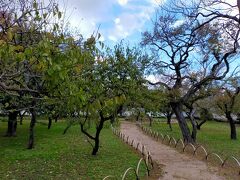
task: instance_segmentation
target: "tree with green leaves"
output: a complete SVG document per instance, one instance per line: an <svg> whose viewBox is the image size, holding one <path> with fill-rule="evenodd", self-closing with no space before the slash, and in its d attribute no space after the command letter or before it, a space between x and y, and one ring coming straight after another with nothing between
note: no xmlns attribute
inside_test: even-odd
<svg viewBox="0 0 240 180"><path fill-rule="evenodd" d="M36 100L43 92L43 83L42 79L43 71L40 70L40 61L44 58L43 45L47 40L47 36L52 33L46 31L50 17L54 14L59 12L55 4L50 4L46 7L42 4L35 1L24 1L20 0L18 1L1 1L0 12L1 20L0 27L0 44L1 48L0 53L0 61L1 65L0 72L1 75L0 80L0 89L4 97L3 104L3 108L8 111L9 115L8 131L7 135L11 135L10 131L12 124L16 124L17 115L21 110L31 109L32 115L32 121L30 126L30 140L33 137L33 130L35 118L34 108ZM29 143L28 147L32 148L34 144ZM15 133L16 129L11 131ZM33 143L33 140L28 141Z"/></svg>
<svg viewBox="0 0 240 180"><path fill-rule="evenodd" d="M95 113L96 110L99 118L97 122L98 122L96 127L95 142L92 153L94 156L98 152L99 144L99 135L105 121L114 121L122 108L127 99L135 95L136 90L141 87L143 80L142 81L143 73L143 68L140 62L147 57L143 56L138 49L131 49L128 47L125 48L122 44L118 44L112 52L108 52L103 59L98 61L94 75L96 77L92 80L93 86L91 86L93 90L97 88L95 92L92 94L96 99L93 104Z"/></svg>
<svg viewBox="0 0 240 180"><path fill-rule="evenodd" d="M100 144L100 135L105 123L114 121L129 97L134 95L135 91L142 83L143 70L141 65L139 62L146 57L141 54L139 50L135 48L131 49L128 47L124 47L122 43L115 46L114 50L107 49L105 53L92 56L83 66L82 69L73 76L71 76L67 83L62 84L63 88L60 99L63 102L67 105L68 113L67 113L71 121L70 125L73 123L79 123L82 133L86 135L88 141L92 146L92 155L96 155L99 150ZM66 130L70 127L69 125Z"/></svg>
<svg viewBox="0 0 240 180"><path fill-rule="evenodd" d="M61 23L60 19L62 14L59 10L57 5L53 2L45 6L42 1L24 1L20 0L16 2L10 1L2 2L0 8L1 15L0 34L0 91L3 96L10 96L11 101L16 100L11 108L5 109L10 112L28 110L31 115L31 119L29 131L29 139L28 148L31 149L34 145L34 128L36 121L37 111L43 107L52 106L56 105L56 100L61 99L61 93L66 91L71 93L71 85L69 88L63 84L68 82L77 72L81 70L84 64L90 59L94 59L95 54L95 43L89 39L85 41L81 39L77 41L69 34L65 34L63 27L59 26ZM5 100L3 106L7 104ZM24 107L21 106L23 101ZM81 90L77 93L81 94Z"/></svg>

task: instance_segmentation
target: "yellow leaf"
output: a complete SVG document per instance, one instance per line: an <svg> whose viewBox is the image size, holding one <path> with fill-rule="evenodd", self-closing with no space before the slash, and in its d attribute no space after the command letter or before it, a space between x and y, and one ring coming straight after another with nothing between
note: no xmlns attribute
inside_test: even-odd
<svg viewBox="0 0 240 180"><path fill-rule="evenodd" d="M4 40L0 40L0 45L4 45L5 43L5 41Z"/></svg>
<svg viewBox="0 0 240 180"><path fill-rule="evenodd" d="M15 45L15 50L19 52L22 52L24 50L23 46L19 45L17 45L16 47Z"/></svg>
<svg viewBox="0 0 240 180"><path fill-rule="evenodd" d="M11 31L8 31L7 34L8 41L9 39L10 41L13 39L13 35Z"/></svg>

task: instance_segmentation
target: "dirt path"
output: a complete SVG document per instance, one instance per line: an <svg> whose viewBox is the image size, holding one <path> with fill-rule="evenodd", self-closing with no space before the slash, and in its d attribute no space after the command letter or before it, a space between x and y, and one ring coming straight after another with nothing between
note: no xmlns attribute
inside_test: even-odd
<svg viewBox="0 0 240 180"><path fill-rule="evenodd" d="M144 134L134 123L126 122L121 122L121 132L133 139L137 141L146 146L146 147L150 152L152 156L153 160L160 164L163 169L164 175L158 179L169 180L175 179L188 180L221 180L226 178L217 175L217 169L213 167L209 167L206 163L190 157L186 155L180 153L172 148L158 142L154 140L150 137Z"/></svg>

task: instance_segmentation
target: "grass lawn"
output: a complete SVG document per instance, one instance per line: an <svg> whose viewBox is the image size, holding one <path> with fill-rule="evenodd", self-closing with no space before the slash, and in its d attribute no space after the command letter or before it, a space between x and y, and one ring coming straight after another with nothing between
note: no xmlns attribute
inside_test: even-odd
<svg viewBox="0 0 240 180"><path fill-rule="evenodd" d="M213 152L219 153L222 157L225 157L230 155L234 155L240 158L240 127L238 124L237 127L238 140L230 140L230 130L229 125L228 123L224 123L212 121L208 121L203 125L202 126L200 131L198 131L197 138L197 143L201 144L205 147L206 147L208 151ZM183 137L182 136L179 127L177 123L172 124L173 131L169 131L169 126L165 123L161 123L154 121L152 126L152 130L160 132L164 134L167 134L178 139ZM189 123L189 127L191 127L190 125Z"/></svg>
<svg viewBox="0 0 240 180"><path fill-rule="evenodd" d="M64 135L61 134L66 126L65 122L54 123L51 129L49 131L46 125L38 123L36 125L36 147L32 150L27 150L26 148L28 136L28 130L29 122L24 120L23 125L19 125L17 131L17 137L2 137L6 131L7 122L0 122L0 175L1 179L80 179L88 180L97 179L102 179L108 175L113 175L119 177L123 174L126 169L130 167L136 167L137 163L140 158L140 156L118 138L112 134L110 128L104 128L104 129L101 135L101 147L98 155L94 157L91 154L91 146L86 140L84 135L80 133L79 126L74 126ZM132 176L130 179L134 179Z"/></svg>

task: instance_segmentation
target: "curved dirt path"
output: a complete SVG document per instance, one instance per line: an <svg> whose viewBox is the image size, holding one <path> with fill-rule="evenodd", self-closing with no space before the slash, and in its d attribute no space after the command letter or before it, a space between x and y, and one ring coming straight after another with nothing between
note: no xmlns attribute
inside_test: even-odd
<svg viewBox="0 0 240 180"><path fill-rule="evenodd" d="M158 179L169 180L175 179L180 180L219 180L226 179L218 175L217 168L207 166L205 162L192 158L189 156L182 154L170 147L160 143L156 141L150 137L144 134L134 123L126 122L125 121L121 123L121 132L133 139L137 141L146 146L146 148L150 151L152 158L156 163L160 165L163 170L163 176Z"/></svg>

